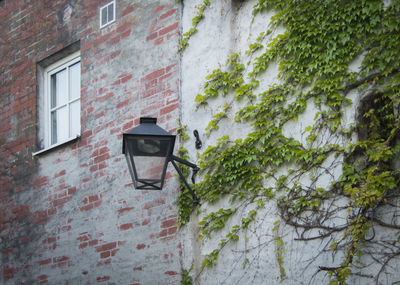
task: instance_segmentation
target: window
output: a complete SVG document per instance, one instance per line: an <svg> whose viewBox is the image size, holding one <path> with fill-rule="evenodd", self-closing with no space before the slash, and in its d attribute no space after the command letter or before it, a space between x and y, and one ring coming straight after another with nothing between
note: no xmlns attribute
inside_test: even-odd
<svg viewBox="0 0 400 285"><path fill-rule="evenodd" d="M100 8L100 28L102 28L110 24L115 21L115 0L114 0L105 5Z"/></svg>
<svg viewBox="0 0 400 285"><path fill-rule="evenodd" d="M80 135L80 92L81 88L80 81L81 70L80 65L80 57L79 53L74 53L66 58L55 63L46 68L44 74L45 78L45 110L46 108L45 120L46 124L45 133L47 143L45 145L49 147L62 143L75 138Z"/></svg>

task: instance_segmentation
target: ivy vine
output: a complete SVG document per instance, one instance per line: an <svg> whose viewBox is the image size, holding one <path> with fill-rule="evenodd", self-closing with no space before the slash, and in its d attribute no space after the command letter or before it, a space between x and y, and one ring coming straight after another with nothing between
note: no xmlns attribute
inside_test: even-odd
<svg viewBox="0 0 400 285"><path fill-rule="evenodd" d="M233 120L239 125L243 123L250 124L252 128L248 135L233 141L223 133L215 145L209 147L201 154L200 165L203 179L195 185L196 194L203 203L213 203L228 197L238 205L231 209L223 209L207 214L199 224L200 238L213 238L213 233L222 229L243 208L254 205L240 223L227 230L228 234L211 253L204 257L203 268L217 263L219 252L229 243L237 241L240 235L256 218L258 209L263 208L266 201L275 199L281 221L274 226L274 232L281 222L296 228L299 241L322 239L330 241L328 247L337 261L334 265L316 264L316 273L325 272L330 276L330 284L345 284L351 274L361 274L363 266L360 257L367 255L380 267L376 274L362 277L373 279L378 285L380 276L392 260L400 258L400 225L396 219L387 220L381 213L382 209L398 210L400 171L398 164L400 153L400 1L360 0L356 1L338 0L258 0L253 8L253 17L262 17L266 11L276 11L267 28L244 53L235 53L229 56L225 65L213 71L206 77L203 90L195 99L198 108L213 104L216 97L225 97L228 102L212 119L206 129L207 133L220 131L219 124L225 120ZM304 141L286 135L284 130L289 123L296 122L309 106L317 109L313 123L301 131L306 137ZM191 197L184 191L179 198L179 223L183 224L189 220L192 209ZM259 80L273 62L279 64L278 84L263 86ZM193 22L193 29L184 34L180 51L187 47L189 38L194 34L207 6L212 3L205 0ZM281 237L273 235L282 279L286 277L283 258L284 243ZM359 101L355 123L349 126L344 118L347 111L355 109L354 93L358 94ZM384 240L374 234L378 226L395 233ZM357 71L352 71L350 66L358 58L363 61ZM233 103L242 106L238 112L231 113ZM340 225L332 221L341 216L344 220ZM284 27L284 32L276 35L277 27ZM342 175L334 174L339 169ZM249 61L242 64L244 57Z"/></svg>

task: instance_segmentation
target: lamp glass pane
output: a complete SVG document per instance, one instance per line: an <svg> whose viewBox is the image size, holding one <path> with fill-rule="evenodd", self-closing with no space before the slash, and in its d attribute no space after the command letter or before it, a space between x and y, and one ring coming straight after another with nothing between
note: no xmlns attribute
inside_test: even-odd
<svg viewBox="0 0 400 285"><path fill-rule="evenodd" d="M137 186L140 187L147 185L147 183L154 185L157 187L161 187L161 184L163 176L164 166L166 162L166 157L160 157L154 156L156 157L144 156L133 156L134 164L136 168L137 178L138 176Z"/></svg>
<svg viewBox="0 0 400 285"><path fill-rule="evenodd" d="M155 137L156 138L150 137L144 137L140 138L136 138L130 142L133 144L133 155L136 156L154 156L163 157L167 156L170 149L171 142L170 139L161 138Z"/></svg>

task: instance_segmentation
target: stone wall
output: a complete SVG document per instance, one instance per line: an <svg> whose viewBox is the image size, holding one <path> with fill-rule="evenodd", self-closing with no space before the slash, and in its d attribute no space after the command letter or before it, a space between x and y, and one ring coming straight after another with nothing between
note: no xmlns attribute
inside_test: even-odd
<svg viewBox="0 0 400 285"><path fill-rule="evenodd" d="M116 21L103 29L99 28L99 8L108 0L54 0L44 1L2 0L0 4L0 52L2 60L0 64L0 146L0 192L1 284L94 284L104 282L108 284L177 284L180 279L179 251L180 245L177 235L175 198L178 190L175 177L168 172L166 187L163 191L136 191L133 186L122 150L122 133L138 124L140 116L156 116L160 125L171 132L175 130L179 116L179 63L177 55L180 9L174 0L154 1L116 1ZM81 47L81 136L78 140L35 156L31 153L40 150L38 139L38 87L37 70L42 62L73 44Z"/></svg>

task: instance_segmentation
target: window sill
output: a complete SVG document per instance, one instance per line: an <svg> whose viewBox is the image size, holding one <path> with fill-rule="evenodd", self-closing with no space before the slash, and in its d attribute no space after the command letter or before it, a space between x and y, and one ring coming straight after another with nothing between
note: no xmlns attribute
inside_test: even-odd
<svg viewBox="0 0 400 285"><path fill-rule="evenodd" d="M80 137L79 135L75 137L67 140L50 146L41 150L32 153L32 156L35 156L43 154L48 152L52 150L60 147L74 142L81 138Z"/></svg>

